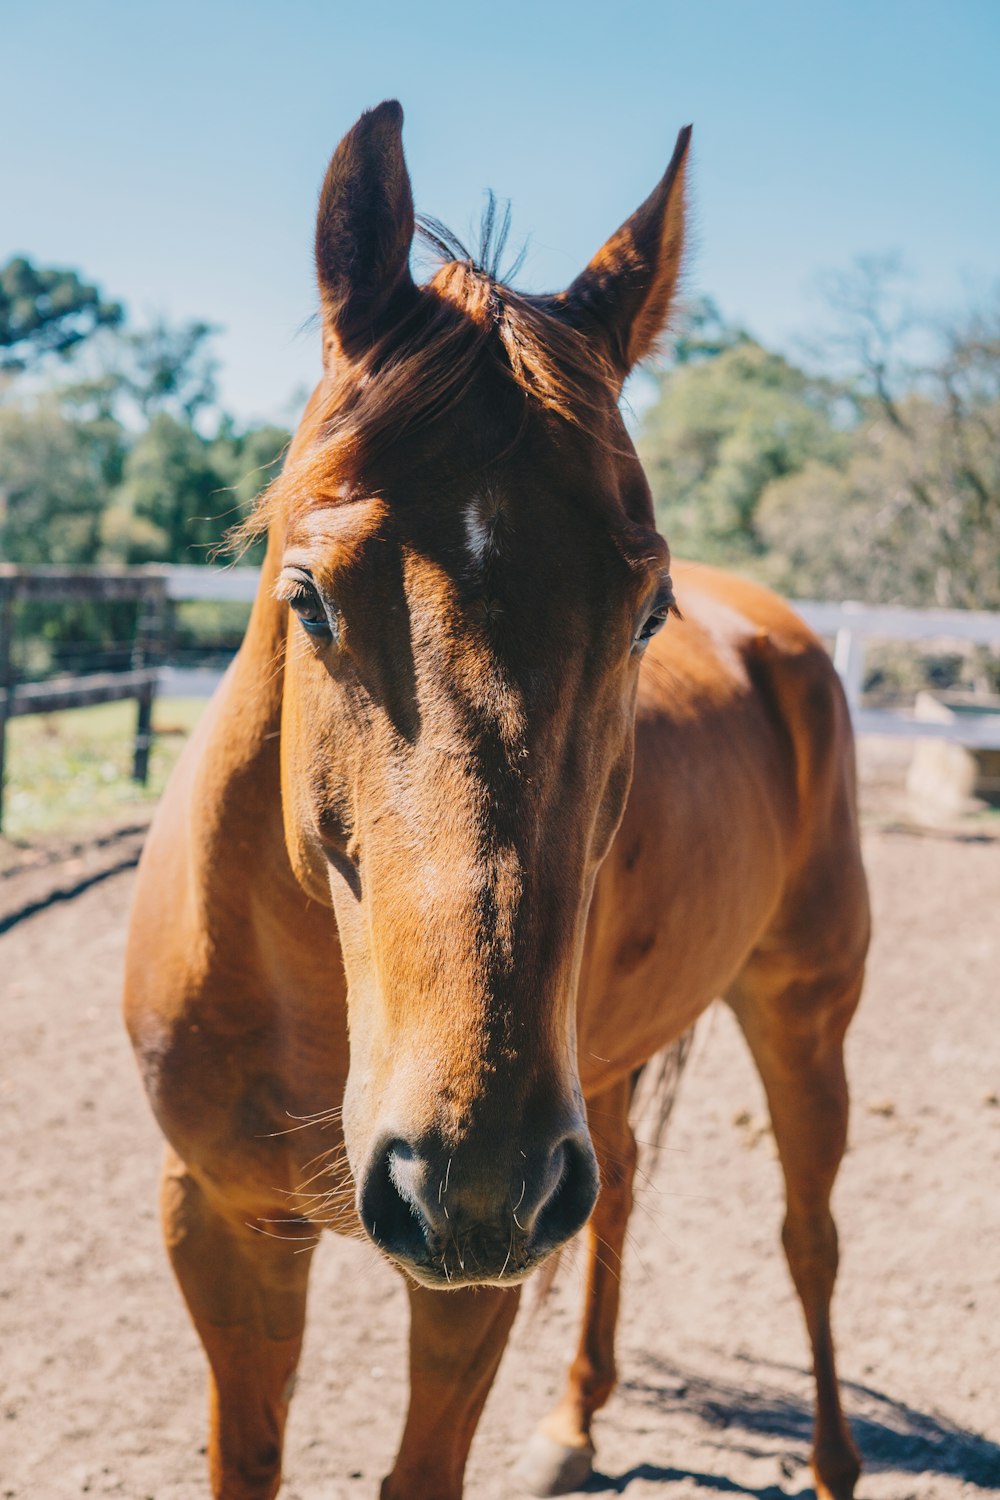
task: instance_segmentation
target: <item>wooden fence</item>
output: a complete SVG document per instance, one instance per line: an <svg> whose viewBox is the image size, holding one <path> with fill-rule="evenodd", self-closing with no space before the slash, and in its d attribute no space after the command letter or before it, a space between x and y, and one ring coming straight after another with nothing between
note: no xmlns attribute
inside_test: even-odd
<svg viewBox="0 0 1000 1500"><path fill-rule="evenodd" d="M170 601L252 602L257 590L257 569L167 565L113 570L50 568L24 569L0 564L0 825L2 829L5 728L10 717L135 698L137 710L132 773L139 782L147 777L154 697L208 697L222 676L220 670L157 664L162 657L165 623ZM906 710L865 707L862 698L867 643L872 639L977 644L1000 648L1000 613L935 609L920 610L846 602L793 601L798 612L817 633L834 642L834 662L842 678L857 733L942 738L959 742L971 749L1000 749L1000 712L964 713L952 723L923 719ZM89 674L38 683L17 683L12 665L13 611L17 600L58 602L138 600L138 621L129 670Z"/></svg>
<svg viewBox="0 0 1000 1500"><path fill-rule="evenodd" d="M28 569L2 563L0 567L0 831L3 823L7 723L11 718L134 698L137 708L133 755L133 777L142 783L147 779L153 706L158 687L158 672L155 660L162 630L168 583L161 569L98 570L51 567ZM13 658L15 605L22 601L51 604L79 601L103 604L135 600L139 606L129 670L59 677L38 683L17 682Z"/></svg>

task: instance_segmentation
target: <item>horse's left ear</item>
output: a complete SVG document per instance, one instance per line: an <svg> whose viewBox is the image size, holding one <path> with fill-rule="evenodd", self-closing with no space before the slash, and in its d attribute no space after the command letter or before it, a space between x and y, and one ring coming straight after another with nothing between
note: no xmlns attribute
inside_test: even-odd
<svg viewBox="0 0 1000 1500"><path fill-rule="evenodd" d="M365 113L341 141L331 161L321 193L316 228L316 266L323 311L325 358L342 351L349 356L365 351L411 304L417 293L408 266L414 231L414 210L410 180L404 158L401 138L403 113L398 101L390 100Z"/></svg>
<svg viewBox="0 0 1000 1500"><path fill-rule="evenodd" d="M565 315L574 325L604 341L607 353L623 380L634 365L652 351L668 320L682 267L685 236L685 170L692 127L681 129L667 172L647 199L604 245L560 299Z"/></svg>

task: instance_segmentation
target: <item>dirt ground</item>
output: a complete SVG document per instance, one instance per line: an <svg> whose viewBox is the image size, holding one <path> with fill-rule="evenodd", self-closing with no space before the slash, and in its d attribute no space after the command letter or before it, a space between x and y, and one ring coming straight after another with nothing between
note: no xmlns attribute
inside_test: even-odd
<svg viewBox="0 0 1000 1500"><path fill-rule="evenodd" d="M154 1204L160 1147L119 1022L120 965L131 882L131 835L96 854L49 861L51 888L62 896L46 906L38 861L5 883L6 923L0 911L2 1220L0 1284L0 1500L56 1500L84 1495L176 1500L205 1496L203 1361L161 1252ZM892 803L896 761L867 757L867 860L877 920L869 983L848 1047L854 1102L851 1140L835 1198L844 1254L835 1312L848 1410L866 1465L861 1500L951 1500L1000 1492L1000 843L986 831L921 834L870 814ZM666 1147L647 1156L626 1264L619 1389L600 1420L594 1493L679 1500L730 1494L775 1500L811 1491L806 1461L811 1399L804 1333L779 1247L780 1185L760 1089L730 1015L718 1006L702 1021ZM331 1239L316 1256L308 1337L287 1445L285 1500L371 1500L390 1461L403 1414L405 1298L397 1277L361 1245ZM516 1496L510 1467L533 1424L556 1395L576 1336L581 1266L570 1258L543 1310L523 1309L473 1451L466 1493L481 1500Z"/></svg>

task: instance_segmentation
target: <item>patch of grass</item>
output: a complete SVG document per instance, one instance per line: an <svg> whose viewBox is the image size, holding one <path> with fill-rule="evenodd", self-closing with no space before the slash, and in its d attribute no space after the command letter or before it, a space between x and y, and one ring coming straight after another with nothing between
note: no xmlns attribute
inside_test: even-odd
<svg viewBox="0 0 1000 1500"><path fill-rule="evenodd" d="M142 810L158 798L189 734L203 711L208 700L161 700L155 705L153 725L156 736L151 752L149 780L144 787L130 779L137 708L135 702L118 702L56 713L14 719L7 725L7 764L4 806L4 835L12 841L25 842L54 835L75 835L107 823L133 808Z"/></svg>

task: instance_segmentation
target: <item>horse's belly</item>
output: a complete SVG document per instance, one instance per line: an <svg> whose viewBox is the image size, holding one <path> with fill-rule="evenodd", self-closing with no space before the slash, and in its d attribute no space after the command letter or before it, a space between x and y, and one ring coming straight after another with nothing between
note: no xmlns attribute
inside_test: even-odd
<svg viewBox="0 0 1000 1500"><path fill-rule="evenodd" d="M711 1001L724 993L765 929L774 903L762 892L749 894L720 886L706 904L694 904L681 893L664 892L664 908L655 924L646 918L629 920L628 913L607 932L608 951L598 955L582 976L578 1037L579 1066L583 1091L588 1097L632 1070L685 1033Z"/></svg>

